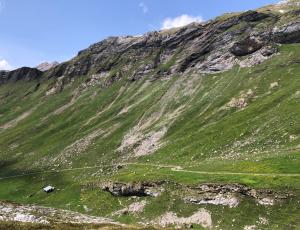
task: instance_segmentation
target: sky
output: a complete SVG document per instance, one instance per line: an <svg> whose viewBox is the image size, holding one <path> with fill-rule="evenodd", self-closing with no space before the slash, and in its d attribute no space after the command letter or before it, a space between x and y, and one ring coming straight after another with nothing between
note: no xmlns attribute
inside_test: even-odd
<svg viewBox="0 0 300 230"><path fill-rule="evenodd" d="M239 12L278 2L278 0L25 0L0 0L0 69L12 69L24 66L29 66L33 67L45 61L57 61L62 62L68 60L76 55L78 51L83 49L94 43L104 39L109 36L132 35L140 35L150 31L164 29L181 26L194 21L205 21L211 19L224 13L233 12Z"/></svg>

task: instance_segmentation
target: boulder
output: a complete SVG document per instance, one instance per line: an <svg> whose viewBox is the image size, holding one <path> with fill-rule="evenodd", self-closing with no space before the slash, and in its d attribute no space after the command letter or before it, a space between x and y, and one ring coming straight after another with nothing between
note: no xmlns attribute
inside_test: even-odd
<svg viewBox="0 0 300 230"><path fill-rule="evenodd" d="M111 182L107 182L109 183L104 183L100 185L100 188L104 191L110 192L112 195L117 196L139 196L137 197L145 196L149 196L156 197L160 195L163 190L164 189L160 186L163 185L159 182L155 183L151 182L137 182L129 183Z"/></svg>
<svg viewBox="0 0 300 230"><path fill-rule="evenodd" d="M255 52L263 47L263 43L259 38L253 37L248 37L245 39L235 43L230 49L230 52L236 56L245 56L251 54Z"/></svg>
<svg viewBox="0 0 300 230"><path fill-rule="evenodd" d="M106 191L110 192L112 195L117 196L146 196L144 186L140 183L132 183L128 184L122 183L109 183L111 184L107 184L102 187L103 190Z"/></svg>

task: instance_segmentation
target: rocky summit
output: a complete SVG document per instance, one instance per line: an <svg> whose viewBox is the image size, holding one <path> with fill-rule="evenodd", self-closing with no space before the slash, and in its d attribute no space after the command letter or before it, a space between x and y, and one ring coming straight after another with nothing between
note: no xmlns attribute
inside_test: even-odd
<svg viewBox="0 0 300 230"><path fill-rule="evenodd" d="M55 61L53 62L48 63L50 62L44 62L38 65L36 68L41 71L46 71L51 69L58 65L59 65L59 63Z"/></svg>
<svg viewBox="0 0 300 230"><path fill-rule="evenodd" d="M209 21L165 30L150 32L141 36L110 37L78 52L77 56L64 63L44 63L35 68L24 67L10 71L0 71L0 228L33 229L103 228L110 229L188 229L298 229L300 225L300 6L299 0L289 0L246 12L225 14ZM50 194L41 190L48 184L56 188Z"/></svg>

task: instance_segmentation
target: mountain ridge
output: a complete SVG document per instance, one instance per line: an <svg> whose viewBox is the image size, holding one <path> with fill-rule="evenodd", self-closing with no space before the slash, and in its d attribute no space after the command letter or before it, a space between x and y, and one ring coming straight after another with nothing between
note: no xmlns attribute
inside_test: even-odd
<svg viewBox="0 0 300 230"><path fill-rule="evenodd" d="M203 26L212 27L214 23L218 23L218 19L214 19L204 23L193 23L187 26L180 28L165 30L157 32L157 31L147 33L141 36L130 36L110 37L92 45L86 49L79 51L77 56L69 61L65 62L60 65L57 63L46 70L51 70L48 77L60 77L64 75L71 75L78 76L84 74L89 74L95 68L103 68L104 71L110 66L90 67L91 58L87 58L89 52L96 54L106 50L105 49L106 45L112 46L117 45L116 46L120 45L120 50L114 50L118 52L122 52L122 49L130 49L132 45L133 50L136 46L143 45L146 49L148 44L155 46L155 42L163 47L173 46L177 43L171 44L172 40L177 39L176 35L186 32L188 37L189 30L195 36L202 32ZM274 27L274 31L265 31L260 35L265 37L270 35L270 41L266 41L266 37L264 43L270 42L279 43L290 43L297 42L299 27L299 22L295 22L290 25L288 24L281 26L281 28ZM217 30L222 28L227 29L244 20L249 22L258 20L259 21L271 16L276 22L280 21L280 17L272 12L266 12L248 11L236 16L235 15L228 18L224 22L217 26ZM82 56L81 62L84 62L86 57L89 63L84 63L77 72L73 70L77 67L72 62L78 61L77 66L79 62ZM293 0L288 2L279 4L277 5L285 5L294 4ZM240 54L234 53L238 56L246 56L248 53ZM291 38L284 38L290 34L291 34ZM122 48L122 42L124 42L125 47ZM108 52L115 52L112 50L108 50ZM260 47L257 48L263 48L257 43ZM204 54L206 52L204 47Z"/></svg>

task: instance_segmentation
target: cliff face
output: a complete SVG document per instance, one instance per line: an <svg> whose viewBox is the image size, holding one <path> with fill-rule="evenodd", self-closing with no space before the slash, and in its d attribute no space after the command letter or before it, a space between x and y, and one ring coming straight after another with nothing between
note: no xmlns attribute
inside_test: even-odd
<svg viewBox="0 0 300 230"><path fill-rule="evenodd" d="M240 62L242 57L246 56L251 59L255 52L264 58L276 53L276 43L291 43L298 42L299 36L299 22L295 22L277 27L282 17L271 13L262 13L250 11L224 19L218 19L202 24L192 24L183 28L149 33L143 36L137 37L112 37L91 46L87 49L79 52L77 57L72 60L57 67L49 73L49 77L74 76L93 74L100 74L116 67L123 73L133 72L129 78L135 80L150 72L159 76L167 76L189 70L194 69L201 73L224 71L230 68L235 64ZM163 66L166 68L157 68ZM139 65L137 69L135 65Z"/></svg>

